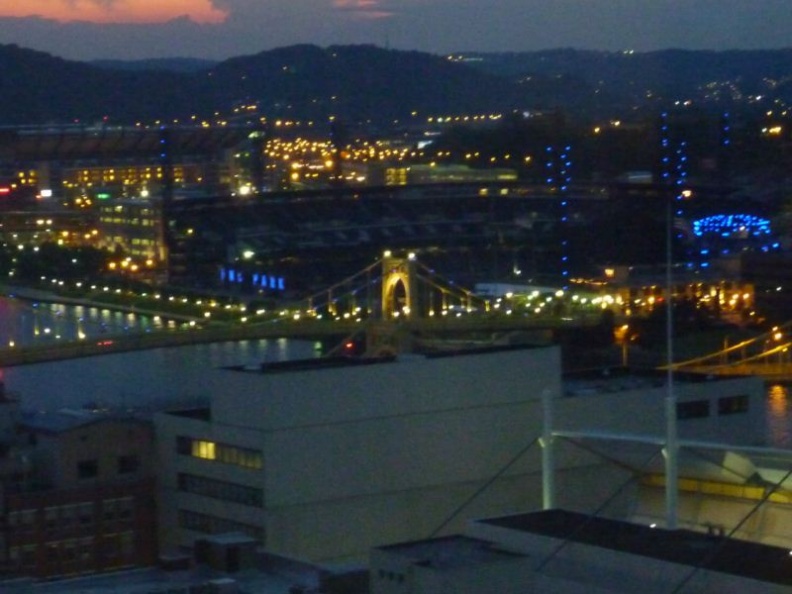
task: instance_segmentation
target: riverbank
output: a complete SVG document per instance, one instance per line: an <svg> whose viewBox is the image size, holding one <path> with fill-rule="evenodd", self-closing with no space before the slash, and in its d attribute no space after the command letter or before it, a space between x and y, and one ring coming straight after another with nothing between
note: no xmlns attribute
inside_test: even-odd
<svg viewBox="0 0 792 594"><path fill-rule="evenodd" d="M142 308L134 304L126 305L122 303L99 300L92 298L72 297L49 291L28 287L4 284L0 284L0 296L28 301L98 308L127 313L132 313L154 317L158 316L163 318L186 322L205 322L205 317L198 315L192 315L175 312L170 310Z"/></svg>

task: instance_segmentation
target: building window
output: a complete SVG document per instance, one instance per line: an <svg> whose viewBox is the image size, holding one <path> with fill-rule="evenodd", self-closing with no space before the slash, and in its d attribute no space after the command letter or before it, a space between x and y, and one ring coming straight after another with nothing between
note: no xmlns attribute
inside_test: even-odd
<svg viewBox="0 0 792 594"><path fill-rule="evenodd" d="M58 528L59 518L59 507L46 507L44 511L45 526L48 531L52 531Z"/></svg>
<svg viewBox="0 0 792 594"><path fill-rule="evenodd" d="M21 531L31 530L35 527L36 517L36 509L27 509L25 510L10 511L8 515L8 526L16 530Z"/></svg>
<svg viewBox="0 0 792 594"><path fill-rule="evenodd" d="M61 546L61 553L60 557L62 562L65 564L73 564L77 558L77 554L74 540L70 540L68 541L64 541Z"/></svg>
<svg viewBox="0 0 792 594"><path fill-rule="evenodd" d="M23 568L28 569L34 568L36 565L36 545L25 545L17 548L18 552L17 555L18 561L18 565Z"/></svg>
<svg viewBox="0 0 792 594"><path fill-rule="evenodd" d="M76 539L79 561L84 564L89 562L93 559L94 553L94 539L91 537Z"/></svg>
<svg viewBox="0 0 792 594"><path fill-rule="evenodd" d="M738 396L723 397L718 399L718 415L726 415L744 413L749 410L749 397L746 395L736 395Z"/></svg>
<svg viewBox="0 0 792 594"><path fill-rule="evenodd" d="M89 502L78 504L77 515L78 521L81 526L87 526L92 524L94 520L94 507L93 503Z"/></svg>
<svg viewBox="0 0 792 594"><path fill-rule="evenodd" d="M65 528L69 528L77 524L78 512L79 506L75 504L76 505L70 505L62 506L60 512L60 521L61 527Z"/></svg>
<svg viewBox="0 0 792 594"><path fill-rule="evenodd" d="M117 466L118 474L129 474L137 472L140 466L140 458L136 455L126 455L122 456L119 456L117 460Z"/></svg>
<svg viewBox="0 0 792 594"><path fill-rule="evenodd" d="M135 552L135 536L133 532L125 532L120 534L120 542L121 554L123 558L128 559L133 559Z"/></svg>
<svg viewBox="0 0 792 594"><path fill-rule="evenodd" d="M134 505L134 499L131 497L126 497L122 498L102 500L102 512L104 522L123 521L127 521L131 519L133 515Z"/></svg>
<svg viewBox="0 0 792 594"><path fill-rule="evenodd" d="M102 516L105 523L114 521L116 516L116 499L110 499L102 501Z"/></svg>
<svg viewBox="0 0 792 594"><path fill-rule="evenodd" d="M49 542L45 544L46 560L50 563L54 563L58 560L59 544L58 542Z"/></svg>
<svg viewBox="0 0 792 594"><path fill-rule="evenodd" d="M101 544L100 551L105 560L113 564L117 563L117 560L120 555L120 549L119 534L103 534Z"/></svg>
<svg viewBox="0 0 792 594"><path fill-rule="evenodd" d="M98 476L98 460L95 459L91 460L87 460L78 462L77 467L77 474L79 479L85 479L94 478Z"/></svg>
<svg viewBox="0 0 792 594"><path fill-rule="evenodd" d="M262 489L247 486L184 473L178 473L178 489L184 492L191 493L207 497L254 507L263 507L263 493Z"/></svg>
<svg viewBox="0 0 792 594"><path fill-rule="evenodd" d="M708 400L696 400L677 403L677 418L681 420L683 419L704 418L709 417L710 413L710 406Z"/></svg>
<svg viewBox="0 0 792 594"><path fill-rule="evenodd" d="M176 453L206 460L219 462L251 469L261 469L263 465L263 457L260 451L211 441L179 436L176 443Z"/></svg>

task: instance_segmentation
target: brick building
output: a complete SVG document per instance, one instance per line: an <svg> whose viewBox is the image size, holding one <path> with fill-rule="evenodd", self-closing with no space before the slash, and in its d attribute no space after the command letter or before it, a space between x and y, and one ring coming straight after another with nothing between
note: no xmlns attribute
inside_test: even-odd
<svg viewBox="0 0 792 594"><path fill-rule="evenodd" d="M157 558L155 496L153 474L153 430L148 422L136 418L112 415L104 412L63 410L59 412L18 415L12 429L14 440L5 450L8 471L2 478L2 532L0 558L3 574L49 578L83 574L154 564Z"/></svg>

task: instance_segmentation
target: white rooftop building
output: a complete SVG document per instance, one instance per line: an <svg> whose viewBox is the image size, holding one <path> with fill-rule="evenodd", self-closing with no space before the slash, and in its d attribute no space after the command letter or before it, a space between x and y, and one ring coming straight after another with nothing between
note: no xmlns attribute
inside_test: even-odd
<svg viewBox="0 0 792 594"><path fill-rule="evenodd" d="M725 594L780 594L792 591L792 563L787 549L683 530L672 531L555 509L470 522L466 536L405 543L374 549L371 554L370 569L371 594L519 594L527 592L538 594Z"/></svg>
<svg viewBox="0 0 792 594"><path fill-rule="evenodd" d="M160 461L160 541L163 552L191 546L198 537L234 530L255 538L269 551L314 561L363 559L371 547L459 532L468 520L542 507L541 437L543 424L543 394L550 394L555 410L555 426L570 430L589 429L662 435L665 426L663 373L641 378L603 374L563 382L558 347L520 347L429 357L413 356L384 360L320 360L267 365L255 370L215 370L206 390L213 396L207 409L166 412L155 417ZM761 380L749 378L723 380L691 377L678 380L680 436L753 443L760 439L763 388ZM633 471L569 441L559 443L556 455L558 505L575 510L594 510Z"/></svg>

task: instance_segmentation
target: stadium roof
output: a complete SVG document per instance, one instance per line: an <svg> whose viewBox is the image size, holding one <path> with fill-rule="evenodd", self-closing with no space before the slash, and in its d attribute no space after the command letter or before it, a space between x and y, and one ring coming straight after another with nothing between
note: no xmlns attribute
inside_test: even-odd
<svg viewBox="0 0 792 594"><path fill-rule="evenodd" d="M78 160L100 158L157 157L161 151L162 129L156 128L99 126L93 127L11 128L0 129L0 159L17 161ZM246 139L253 130L244 127L228 126L200 127L167 127L168 138L173 155L195 155L208 154L236 146Z"/></svg>

